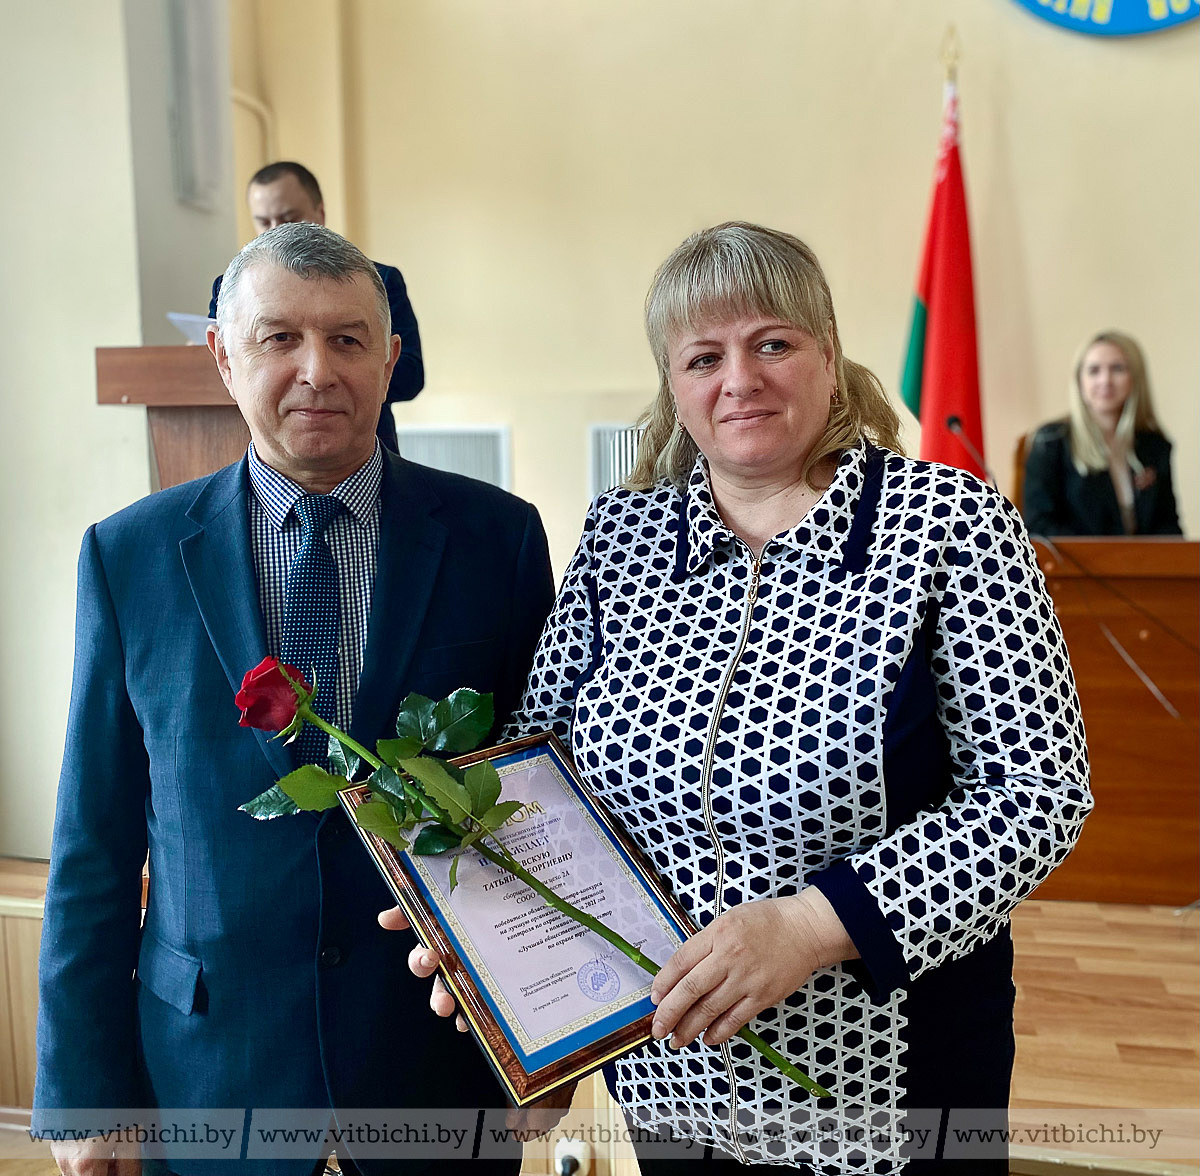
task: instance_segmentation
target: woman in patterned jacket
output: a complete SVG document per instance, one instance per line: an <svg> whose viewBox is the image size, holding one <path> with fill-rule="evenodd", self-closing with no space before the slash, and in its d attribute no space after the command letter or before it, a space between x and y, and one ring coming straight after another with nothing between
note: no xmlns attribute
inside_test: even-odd
<svg viewBox="0 0 1200 1176"><path fill-rule="evenodd" d="M546 629L510 736L552 728L568 742L582 777L623 823L700 928L654 980L656 1041L617 1062L609 1083L632 1125L715 1148L733 1171L764 1162L824 1173L1006 1172L1003 1145L986 1143L986 1128L1004 1125L1013 1052L1010 913L1068 853L1090 806L1083 729L1063 641L1019 515L1006 500L966 472L900 456L897 418L873 374L843 357L827 282L813 253L794 236L734 222L689 237L657 271L645 318L661 381L630 484L596 499ZM747 1022L835 1095L814 1101L732 1035ZM676 1160L639 1146L644 1176L694 1172L695 1147Z"/></svg>

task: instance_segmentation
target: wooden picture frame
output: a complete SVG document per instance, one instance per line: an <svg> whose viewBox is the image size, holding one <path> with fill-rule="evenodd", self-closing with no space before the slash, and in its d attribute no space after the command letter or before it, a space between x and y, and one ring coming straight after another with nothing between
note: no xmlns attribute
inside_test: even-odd
<svg viewBox="0 0 1200 1176"><path fill-rule="evenodd" d="M456 888L449 892L449 856L415 856L354 825L422 943L442 956L441 974L490 1064L517 1106L527 1105L648 1041L654 1009L648 998L652 976L589 929L548 906L527 884L470 850L462 851ZM490 759L502 778L501 800L521 800L526 806L496 833L514 858L555 892L606 923L661 964L695 928L621 828L588 791L556 736L542 733L450 760L458 768ZM370 795L365 784L338 793L349 818Z"/></svg>

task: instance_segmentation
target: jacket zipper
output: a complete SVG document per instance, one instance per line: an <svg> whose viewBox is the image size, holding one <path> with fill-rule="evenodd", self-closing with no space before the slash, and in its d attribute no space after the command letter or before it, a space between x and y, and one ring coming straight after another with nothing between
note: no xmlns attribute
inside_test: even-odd
<svg viewBox="0 0 1200 1176"><path fill-rule="evenodd" d="M744 619L738 644L725 674L715 705L706 743L701 782L703 818L717 858L717 873L714 908L716 918L723 914L723 900L725 865L725 855L717 834L711 808L711 789L716 740L722 715L733 679L747 644L754 608L757 601L763 554L755 558L748 547L739 540L739 544L752 555L752 577L746 600ZM726 1043L720 1047L726 1067L730 1093L729 1129L731 1143L740 1162L747 1164L752 1162L743 1152L738 1135L737 1113L738 1109L737 1088L730 1046Z"/></svg>

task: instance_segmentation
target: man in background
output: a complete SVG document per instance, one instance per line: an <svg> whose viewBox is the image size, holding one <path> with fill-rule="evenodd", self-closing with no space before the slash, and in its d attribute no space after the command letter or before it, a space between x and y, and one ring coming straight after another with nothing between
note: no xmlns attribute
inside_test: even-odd
<svg viewBox="0 0 1200 1176"><path fill-rule="evenodd" d="M312 171L294 161L280 161L263 166L250 180L247 189L247 203L256 231L260 235L281 224L303 222L325 225L325 210L320 186ZM395 267L375 262L386 293L391 312L391 331L401 339L401 351L389 383L386 401L380 415L377 432L382 444L397 452L397 436L390 404L414 399L423 388L425 377L418 325L401 272ZM218 276L213 284L208 312L210 319L216 316L222 276Z"/></svg>
<svg viewBox="0 0 1200 1176"><path fill-rule="evenodd" d="M381 929L375 915L393 899L341 809L256 820L239 808L303 762L324 762L324 739L286 743L240 725L233 695L245 673L267 655L317 670L317 711L368 746L392 732L400 703L410 691L440 699L462 685L493 693L498 722L515 707L554 591L545 538L536 509L495 487L406 461L378 445L374 428L399 349L377 268L348 241L315 224L287 224L256 238L231 263L209 343L223 380L249 427L252 443L243 459L205 478L159 491L88 529L80 556L74 679L57 808L42 942L34 1133L81 1132L52 1146L66 1176L108 1173L115 1148L98 1133L182 1108L203 1142L214 1115L233 1120L224 1159L168 1137L165 1159L172 1173L304 1176L323 1170L321 1137L330 1123L407 1130L410 1120L437 1121L466 1142L441 1153L355 1155L357 1142L335 1144L344 1171L399 1176L428 1171L516 1176L521 1148L471 1161L481 1109L503 1107L504 1093L473 1041L446 1033L429 1011L427 985L407 969L409 938ZM287 1108L318 1135L283 1153L259 1128L278 1119ZM150 891L142 924L140 879L148 854ZM135 1176L141 1161L136 1147L118 1176Z"/></svg>

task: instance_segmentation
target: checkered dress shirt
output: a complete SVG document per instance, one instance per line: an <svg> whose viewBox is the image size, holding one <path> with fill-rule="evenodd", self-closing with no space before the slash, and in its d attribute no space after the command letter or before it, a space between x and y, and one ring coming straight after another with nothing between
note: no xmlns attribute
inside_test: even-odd
<svg viewBox="0 0 1200 1176"><path fill-rule="evenodd" d="M380 491L382 475L382 454L378 442L369 461L330 492L346 507L329 526L325 535L337 567L340 611L334 724L349 729L363 660L376 572L380 522ZM267 648L272 656L279 656L283 633L286 579L301 542L302 527L293 507L305 490L260 460L252 443L248 455L250 483L249 510L251 545L264 623Z"/></svg>

